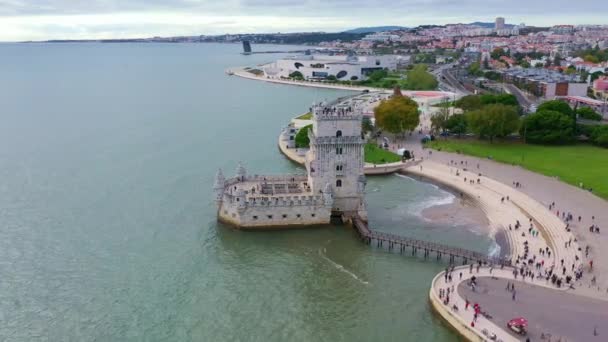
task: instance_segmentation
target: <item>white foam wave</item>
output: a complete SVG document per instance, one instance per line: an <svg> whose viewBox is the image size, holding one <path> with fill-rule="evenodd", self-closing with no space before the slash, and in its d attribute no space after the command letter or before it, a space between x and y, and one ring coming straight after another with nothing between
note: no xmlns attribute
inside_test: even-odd
<svg viewBox="0 0 608 342"><path fill-rule="evenodd" d="M319 254L322 258L326 260L331 264L337 269L349 275L356 280L365 285L369 285L369 282L365 281L360 278L355 274L347 269L343 266L337 263L329 258L325 255L326 250L324 247L323 249L319 249Z"/></svg>
<svg viewBox="0 0 608 342"><path fill-rule="evenodd" d="M424 200L419 202L411 208L411 212L421 217L422 211L426 209L431 207L450 204L454 202L456 198L456 196L449 192L442 189L438 186L434 184L430 183L424 183L432 187L440 192L440 195L436 196L432 196ZM416 181L416 180L406 175L396 174L396 176L409 180Z"/></svg>
<svg viewBox="0 0 608 342"><path fill-rule="evenodd" d="M501 247L497 242L496 244L495 240L489 248L488 255L491 257L499 257L501 252Z"/></svg>

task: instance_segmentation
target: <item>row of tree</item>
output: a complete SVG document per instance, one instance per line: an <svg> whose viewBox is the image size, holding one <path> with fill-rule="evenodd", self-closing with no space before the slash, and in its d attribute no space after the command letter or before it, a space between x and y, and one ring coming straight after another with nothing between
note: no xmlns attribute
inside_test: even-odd
<svg viewBox="0 0 608 342"><path fill-rule="evenodd" d="M456 101L455 106L463 109L464 114L457 114L449 115L449 108L443 108L431 118L432 127L436 130L447 131L458 136L470 132L476 134L479 138L493 140L497 138L501 138L518 132L525 143L546 144L566 144L574 142L579 136L584 135L597 145L608 147L608 126L603 125L589 126L577 125L577 118L583 118L589 120L601 120L602 116L587 107L574 110L566 103L558 100L545 102L539 106L536 112L520 118L516 97L508 95L492 95L468 96Z"/></svg>

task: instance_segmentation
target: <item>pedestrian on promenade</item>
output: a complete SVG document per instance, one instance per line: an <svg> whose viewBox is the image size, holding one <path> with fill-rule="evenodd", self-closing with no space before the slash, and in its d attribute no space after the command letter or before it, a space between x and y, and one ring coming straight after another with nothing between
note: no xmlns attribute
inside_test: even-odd
<svg viewBox="0 0 608 342"><path fill-rule="evenodd" d="M512 295L512 300L515 301L516 296L516 292L517 291L513 290Z"/></svg>

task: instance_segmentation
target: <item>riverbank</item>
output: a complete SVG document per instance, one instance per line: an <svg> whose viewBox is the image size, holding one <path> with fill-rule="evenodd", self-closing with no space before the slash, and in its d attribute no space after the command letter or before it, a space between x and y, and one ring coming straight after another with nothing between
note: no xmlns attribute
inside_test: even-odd
<svg viewBox="0 0 608 342"><path fill-rule="evenodd" d="M261 76L256 75L244 69L247 67L233 67L225 71L227 74L244 78L254 80L287 85L308 87L329 89L348 90L360 92L363 91L390 91L390 89L356 86L337 84L332 84L319 82L301 81L278 79Z"/></svg>

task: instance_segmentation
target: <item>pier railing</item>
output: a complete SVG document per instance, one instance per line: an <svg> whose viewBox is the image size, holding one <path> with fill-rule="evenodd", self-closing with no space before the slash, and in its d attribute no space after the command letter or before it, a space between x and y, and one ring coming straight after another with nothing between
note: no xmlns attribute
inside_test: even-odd
<svg viewBox="0 0 608 342"><path fill-rule="evenodd" d="M512 263L509 259L492 257L482 253L462 248L455 247L438 243L409 238L393 234L373 231L369 229L367 222L356 216L353 220L353 224L361 238L365 243L370 245L375 242L379 248L385 246L390 250L398 248L402 254L410 247L413 256L423 252L423 257L428 258L432 252L438 260L442 259L444 256L448 258L450 263L455 263L455 258L460 258L464 264L471 262L475 262L492 265L503 265L508 266Z"/></svg>

